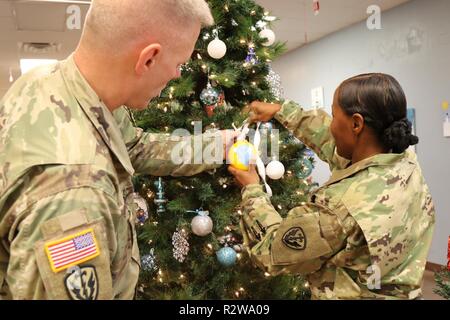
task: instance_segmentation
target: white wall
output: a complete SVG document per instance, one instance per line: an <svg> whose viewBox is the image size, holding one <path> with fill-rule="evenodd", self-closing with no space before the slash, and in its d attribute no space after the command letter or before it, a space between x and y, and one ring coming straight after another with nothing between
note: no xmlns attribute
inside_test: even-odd
<svg viewBox="0 0 450 320"><path fill-rule="evenodd" d="M280 74L285 91L285 97L297 101L306 107L311 105L311 89L318 86L324 86L325 106L331 107L334 90L344 79L357 74L369 72L382 72L391 74L400 82L407 96L409 107L416 108L416 132L420 139L417 149L418 156L424 175L429 186L436 206L437 220L433 243L428 261L447 265L447 245L450 232L450 139L443 137L442 123L445 114L441 108L442 101L450 101L450 0L414 0L382 14L382 30L369 31L365 21L329 36L321 40L291 52L277 60L273 65L274 70ZM313 175L317 182L323 183L329 176L328 166L319 162Z"/></svg>

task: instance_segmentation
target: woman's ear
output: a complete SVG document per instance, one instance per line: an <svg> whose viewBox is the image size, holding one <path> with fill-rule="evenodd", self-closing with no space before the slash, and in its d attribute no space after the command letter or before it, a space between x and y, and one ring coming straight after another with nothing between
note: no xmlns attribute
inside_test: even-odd
<svg viewBox="0 0 450 320"><path fill-rule="evenodd" d="M364 122L364 118L361 114L357 113L356 113L352 115L352 130L355 135L359 135L362 131L364 127L365 123Z"/></svg>
<svg viewBox="0 0 450 320"><path fill-rule="evenodd" d="M147 72L147 71L153 67L156 61L160 56L162 48L160 44L156 43L157 44L151 44L144 48L140 53L135 67L135 71L137 75L141 76Z"/></svg>

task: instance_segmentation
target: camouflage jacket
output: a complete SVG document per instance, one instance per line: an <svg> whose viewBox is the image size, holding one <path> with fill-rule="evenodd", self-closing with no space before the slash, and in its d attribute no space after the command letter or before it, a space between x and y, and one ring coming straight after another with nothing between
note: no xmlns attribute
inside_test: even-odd
<svg viewBox="0 0 450 320"><path fill-rule="evenodd" d="M192 175L219 165L176 165L170 160L173 147L192 142L193 137L185 137L178 142L171 139L165 134L151 134L133 126L131 116L123 106L112 114L82 76L72 57L51 66L37 68L18 79L0 102L0 299L132 299L138 278L140 260L136 239L134 202L130 200L133 189L131 178L133 174L168 175Z"/></svg>
<svg viewBox="0 0 450 320"><path fill-rule="evenodd" d="M322 110L305 111L293 102L286 101L275 118L330 165L332 176L328 182L310 195L306 204L292 209L284 220L276 211L260 185L249 185L242 190L243 217L241 223L246 246L253 261L271 274L286 273L307 275L313 299L420 299L422 279L434 227L434 206L415 156L410 150L400 154L379 154L354 164L336 154L334 141L329 128L332 119Z"/></svg>

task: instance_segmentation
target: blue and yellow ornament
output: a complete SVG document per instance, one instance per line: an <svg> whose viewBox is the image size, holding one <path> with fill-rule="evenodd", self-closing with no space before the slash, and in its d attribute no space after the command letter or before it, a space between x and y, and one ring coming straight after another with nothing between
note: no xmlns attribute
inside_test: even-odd
<svg viewBox="0 0 450 320"><path fill-rule="evenodd" d="M235 168L241 170L248 171L250 162L252 159L256 159L257 155L257 150L252 144L245 140L237 141L230 149L228 153L228 160L231 165Z"/></svg>

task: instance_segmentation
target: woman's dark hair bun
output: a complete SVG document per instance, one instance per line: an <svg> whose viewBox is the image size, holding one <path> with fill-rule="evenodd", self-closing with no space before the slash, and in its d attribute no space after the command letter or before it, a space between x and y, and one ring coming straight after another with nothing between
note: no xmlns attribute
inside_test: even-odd
<svg viewBox="0 0 450 320"><path fill-rule="evenodd" d="M391 149L395 153L401 153L405 151L408 147L412 145L416 145L419 141L418 137L412 134L412 126L410 122L406 117L402 119L394 122L387 128L384 131L382 139L385 146Z"/></svg>
<svg viewBox="0 0 450 320"><path fill-rule="evenodd" d="M400 153L404 152L409 146L417 144L419 140L417 136L413 135L411 123L407 119L407 102L406 97L402 88L396 79L389 75L381 73L370 73L356 76L346 80L338 87L338 101L339 105L347 115L351 116L356 113L361 114L364 118L365 123L372 128L380 141L389 152Z"/></svg>

